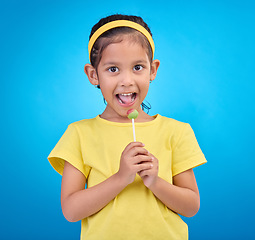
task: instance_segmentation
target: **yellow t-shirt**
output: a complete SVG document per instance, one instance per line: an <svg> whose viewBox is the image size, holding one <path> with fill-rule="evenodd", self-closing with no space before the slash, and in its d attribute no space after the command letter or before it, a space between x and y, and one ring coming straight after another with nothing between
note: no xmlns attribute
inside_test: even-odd
<svg viewBox="0 0 255 240"><path fill-rule="evenodd" d="M92 240L103 240L124 239L134 240L173 239L180 240L188 239L188 228L179 215L167 208L161 201L157 199L149 189L145 187L140 177L137 175L134 182L128 186L99 212L89 217L82 220L81 235L81 239ZM84 120L70 124L68 128L48 157L50 162L56 171L62 174L65 160L70 163L84 174L87 180L87 188L91 187L105 180L118 171L121 153L128 144L133 141L132 123L118 123L105 120L97 116L96 118ZM139 123L135 123L136 136L137 140L145 144L145 148L155 156L159 162L159 169L158 176L171 183L174 176L184 171L207 162L198 144L192 129L189 124L180 122L176 120L157 115L153 121Z"/></svg>

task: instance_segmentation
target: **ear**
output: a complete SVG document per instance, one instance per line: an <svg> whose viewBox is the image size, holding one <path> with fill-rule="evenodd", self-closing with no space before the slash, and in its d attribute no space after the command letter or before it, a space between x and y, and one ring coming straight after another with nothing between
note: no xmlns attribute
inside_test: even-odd
<svg viewBox="0 0 255 240"><path fill-rule="evenodd" d="M95 68L90 64L86 64L84 67L84 71L87 76L89 80L92 85L98 85L99 83L97 73Z"/></svg>
<svg viewBox="0 0 255 240"><path fill-rule="evenodd" d="M160 61L158 59L157 59L153 60L153 61L151 65L150 80L152 81L156 78L158 67L159 69Z"/></svg>

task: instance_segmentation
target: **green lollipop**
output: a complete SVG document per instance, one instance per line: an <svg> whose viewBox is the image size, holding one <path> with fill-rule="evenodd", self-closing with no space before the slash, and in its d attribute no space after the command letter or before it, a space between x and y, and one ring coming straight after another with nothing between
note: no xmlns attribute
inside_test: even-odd
<svg viewBox="0 0 255 240"><path fill-rule="evenodd" d="M135 120L138 116L138 111L134 109L131 109L127 111L128 117L128 118L132 120L133 133L134 141L135 143L136 141L135 129L134 118Z"/></svg>
<svg viewBox="0 0 255 240"><path fill-rule="evenodd" d="M131 119L136 119L138 116L138 111L135 109L130 109L129 111L128 109L127 115L128 113L128 118Z"/></svg>

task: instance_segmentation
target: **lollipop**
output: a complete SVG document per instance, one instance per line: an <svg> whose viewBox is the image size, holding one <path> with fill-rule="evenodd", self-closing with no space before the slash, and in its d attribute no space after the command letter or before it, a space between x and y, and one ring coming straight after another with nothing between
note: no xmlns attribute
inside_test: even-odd
<svg viewBox="0 0 255 240"><path fill-rule="evenodd" d="M138 111L134 109L131 109L127 111L128 117L128 118L132 120L133 133L134 141L135 143L136 141L135 131L134 118L135 120L138 116Z"/></svg>

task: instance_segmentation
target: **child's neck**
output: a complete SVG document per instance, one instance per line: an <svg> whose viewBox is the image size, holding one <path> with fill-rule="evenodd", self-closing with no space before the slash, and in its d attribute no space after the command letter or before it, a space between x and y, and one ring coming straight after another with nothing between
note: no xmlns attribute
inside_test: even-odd
<svg viewBox="0 0 255 240"><path fill-rule="evenodd" d="M128 117L119 115L117 114L111 114L109 113L105 110L100 116L101 118L112 122L127 123L131 122L131 121ZM138 122L148 122L154 120L155 118L149 115L142 110L141 110L137 112L139 112L139 114L135 121Z"/></svg>

